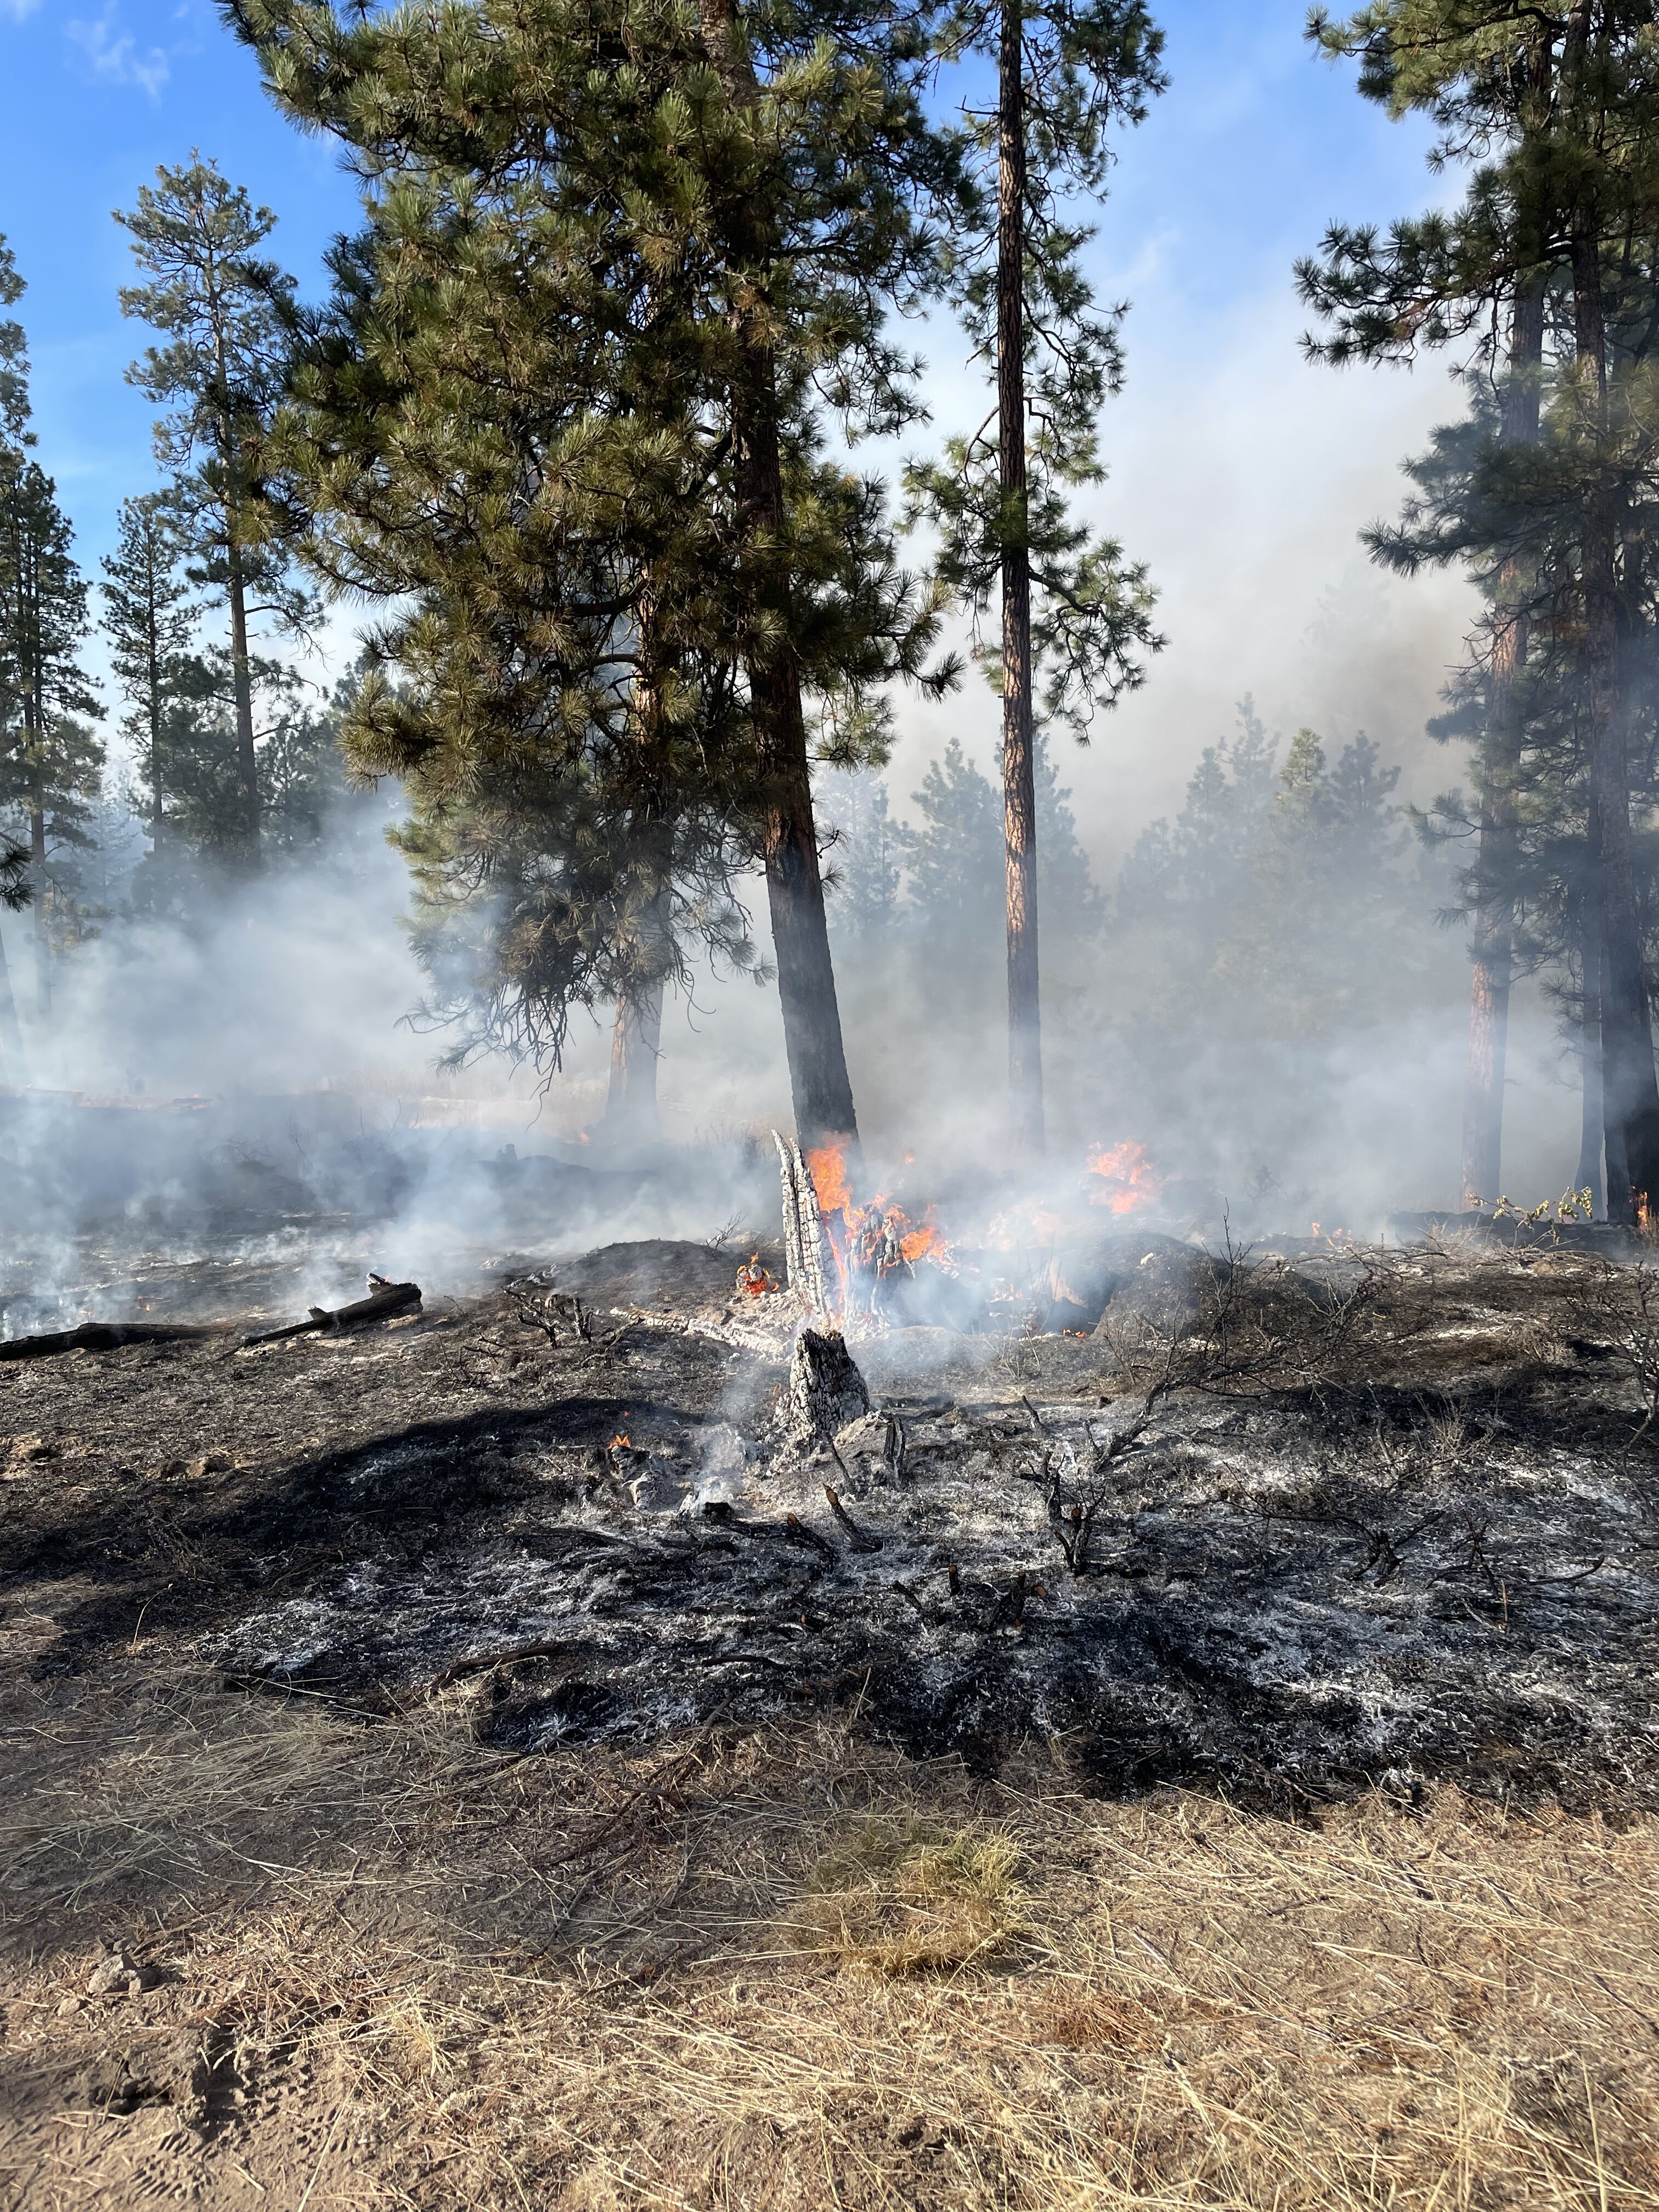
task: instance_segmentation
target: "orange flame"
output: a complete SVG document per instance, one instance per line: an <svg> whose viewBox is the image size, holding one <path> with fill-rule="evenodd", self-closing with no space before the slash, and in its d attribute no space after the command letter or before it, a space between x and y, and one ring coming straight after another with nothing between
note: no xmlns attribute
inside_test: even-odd
<svg viewBox="0 0 1659 2212"><path fill-rule="evenodd" d="M949 1246L933 1218L931 1208L928 1217L921 1225L900 1236L900 1249L904 1260L908 1263L922 1258L943 1260L949 1255ZM894 1208L889 1217L902 1225L906 1218L899 1209Z"/></svg>
<svg viewBox="0 0 1659 2212"><path fill-rule="evenodd" d="M608 1449L613 1451L621 1449L631 1449L629 1435L623 1433L619 1433L611 1439Z"/></svg>
<svg viewBox="0 0 1659 2212"><path fill-rule="evenodd" d="M806 1152L805 1161L823 1216L839 1214L849 1219L854 1208L847 1167L847 1140L838 1138L830 1144Z"/></svg>
<svg viewBox="0 0 1659 2212"><path fill-rule="evenodd" d="M843 1306L847 1302L854 1262L884 1273L889 1264L872 1256L885 1242L889 1255L895 1249L907 1266L922 1259L939 1264L948 1264L951 1249L936 1223L931 1206L922 1223L914 1223L904 1210L878 1193L866 1206L860 1206L854 1196L848 1172L847 1140L839 1139L805 1154L839 1280Z"/></svg>
<svg viewBox="0 0 1659 2212"><path fill-rule="evenodd" d="M1108 1206L1116 1215L1144 1211L1158 1203L1168 1180L1155 1169L1144 1146L1130 1139L1113 1146L1099 1148L1088 1157L1089 1174L1099 1179L1098 1187L1091 1192L1091 1204Z"/></svg>

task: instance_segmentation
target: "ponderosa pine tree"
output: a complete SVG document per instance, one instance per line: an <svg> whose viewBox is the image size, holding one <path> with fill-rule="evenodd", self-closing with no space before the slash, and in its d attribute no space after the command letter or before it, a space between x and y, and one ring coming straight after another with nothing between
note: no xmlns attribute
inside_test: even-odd
<svg viewBox="0 0 1659 2212"><path fill-rule="evenodd" d="M34 441L28 428L30 411L27 337L21 323L10 316L0 316L0 461L9 462ZM26 288L4 235L0 234L0 309L16 305Z"/></svg>
<svg viewBox="0 0 1659 2212"><path fill-rule="evenodd" d="M1114 124L1138 122L1162 86L1162 37L1142 0L960 0L941 32L941 51L955 58L989 60L998 72L995 110L967 108L968 135L982 166L981 189L954 229L953 283L979 356L991 363L998 396L993 415L974 436L952 441L943 461L909 471L913 497L942 530L940 574L978 617L1000 597L1000 641L986 656L1002 700L1003 830L1012 1126L1016 1148L1030 1156L1043 1151L1034 689L1042 672L1044 713L1086 735L1090 715L1142 681L1141 653L1158 649L1146 576L1113 539L1094 539L1068 513L1066 489L1102 481L1097 427L1102 402L1121 380L1117 329L1123 311L1098 315L1079 258L1092 232L1070 216L1068 202L1103 189Z"/></svg>
<svg viewBox="0 0 1659 2212"><path fill-rule="evenodd" d="M23 466L27 447L33 441L29 428L28 367L26 335L21 323L10 316L0 316L0 486L10 490ZM29 847L0 823L0 911L19 913L29 905L32 895ZM0 1048L9 1080L23 1081L22 1041L3 944L0 942ZM16 305L26 288L7 240L0 234L0 309Z"/></svg>
<svg viewBox="0 0 1659 2212"><path fill-rule="evenodd" d="M1334 362L1412 359L1419 349L1478 334L1476 354L1501 394L1491 435L1511 450L1538 441L1547 291L1562 256L1546 161L1536 158L1549 142L1557 59L1547 30L1499 8L1462 11L1413 3L1370 8L1340 23L1316 15L1310 31L1328 54L1358 57L1360 92L1395 114L1426 109L1440 130L1436 161L1466 158L1498 141L1504 160L1478 167L1462 209L1394 223L1382 241L1372 227L1333 226L1319 258L1297 264L1302 295L1334 325L1331 336L1306 343L1312 355ZM1479 818L1475 860L1466 881L1471 918L1471 988L1461 1176L1464 1203L1492 1202L1500 1186L1503 1101L1516 911L1512 888L1515 791L1525 735L1517 718L1517 678L1527 658L1528 576L1513 554L1487 570L1492 604L1484 723L1478 750ZM1460 68L1444 65L1461 31ZM1494 331L1507 324L1506 361Z"/></svg>
<svg viewBox="0 0 1659 2212"><path fill-rule="evenodd" d="M1329 51L1359 54L1362 89L1397 112L1425 112L1441 127L1440 151L1480 156L1465 205L1454 216L1396 227L1383 248L1369 232L1334 234L1302 276L1309 296L1339 321L1334 357L1383 357L1467 332L1491 374L1498 333L1506 331L1510 362L1495 421L1468 447L1461 478L1441 469L1433 499L1415 501L1400 531L1371 533L1378 554L1407 569L1426 560L1468 559L1488 580L1494 598L1487 726L1481 764L1481 852L1468 891L1477 915L1464 1189L1493 1173L1513 898L1514 799L1527 738L1514 707L1528 628L1551 598L1556 620L1575 603L1596 838L1591 895L1606 948L1606 985L1601 1018L1610 1214L1626 1220L1659 1206L1659 1110L1632 836L1628 744L1632 638L1650 623L1640 515L1653 451L1648 388L1655 297L1644 244L1659 227L1659 89L1647 0L1588 0L1520 9L1487 0L1380 0L1340 25L1316 16L1312 29ZM1536 430L1539 385L1549 403Z"/></svg>
<svg viewBox="0 0 1659 2212"><path fill-rule="evenodd" d="M70 553L72 532L57 501L54 483L32 461L26 461L0 488L0 806L12 809L27 819L34 921L37 1011L44 1017L51 1013L52 939L61 933L63 893L52 873L52 854L77 839L81 810L99 785L104 750L96 738L74 718L102 713L78 658L88 628L87 586Z"/></svg>
<svg viewBox="0 0 1659 2212"><path fill-rule="evenodd" d="M0 484L9 489L21 471L32 436L27 426L30 410L26 333L20 320L0 315ZM0 825L0 910L22 911L30 902L29 848ZM0 944L0 1048L4 1049L9 1071L21 1080L21 1042L3 945ZM0 309L15 306L26 289L7 240L0 234Z"/></svg>
<svg viewBox="0 0 1659 2212"><path fill-rule="evenodd" d="M197 621L191 587L184 574L185 544L174 502L164 493L151 493L124 501L118 517L117 551L103 560L104 631L112 664L128 709L121 727L134 746L149 830L151 866L159 878L162 870L169 771L166 748L181 715L199 706L204 695L206 672L192 648Z"/></svg>
<svg viewBox="0 0 1659 2212"><path fill-rule="evenodd" d="M826 463L816 448L816 391L855 422L890 428L908 410L907 369L882 335L891 295L929 264L910 210L934 148L915 98L921 31L860 0L750 21L714 0L697 15L642 1L352 17L306 0L239 0L232 12L289 112L346 139L371 177L368 232L337 264L335 302L296 374L295 471L319 516L313 555L334 581L418 604L377 641L410 680L400 705L369 684L352 723L357 757L411 782L430 888L488 884L505 920L471 969L495 1018L556 1056L571 1004L634 994L650 960L678 959L681 933L730 939L732 866L752 852L765 871L798 1129L805 1142L856 1132L825 927L805 701L830 702L823 736L834 757L880 750L875 685L920 669L933 620L895 564L877 489ZM678 927L644 924L666 891Z"/></svg>
<svg viewBox="0 0 1659 2212"><path fill-rule="evenodd" d="M891 928L896 916L901 878L897 831L890 817L889 794L884 779L874 769L864 769L839 780L827 800L833 815L833 892L830 902L832 928L848 942L862 945L878 939Z"/></svg>
<svg viewBox="0 0 1659 2212"><path fill-rule="evenodd" d="M917 925L936 957L969 962L976 947L994 945L1005 921L997 862L1003 839L1001 793L966 757L958 740L948 740L943 757L930 763L921 787L911 795L915 820L895 826L892 844L904 862L906 894L902 913ZM1060 786L1042 733L1036 738L1033 774L1038 852L1038 893L1044 908L1068 943L1079 946L1099 933L1104 906L1076 835L1069 791Z"/></svg>
<svg viewBox="0 0 1659 2212"><path fill-rule="evenodd" d="M158 168L155 185L141 187L136 208L114 217L130 234L137 265L150 282L121 290L121 311L163 333L171 343L146 349L128 376L156 405L173 409L157 421L155 434L158 462L173 481L197 580L221 597L227 612L236 781L246 859L257 863L260 845L259 787L255 735L253 627L263 617L292 630L304 625L308 602L295 586L281 517L266 495L262 449L284 380L287 349L283 310L293 292L293 280L258 252L276 218L198 155L186 168Z"/></svg>

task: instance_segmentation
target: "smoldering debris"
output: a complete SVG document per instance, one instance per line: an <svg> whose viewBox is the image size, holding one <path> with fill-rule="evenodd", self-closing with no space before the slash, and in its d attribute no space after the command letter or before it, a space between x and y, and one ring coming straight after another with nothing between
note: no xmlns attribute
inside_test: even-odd
<svg viewBox="0 0 1659 2212"><path fill-rule="evenodd" d="M1653 1410L1659 1388L1659 1276L1573 1253L1360 1252L1262 1264L1212 1253L1176 1310L1120 1290L1086 1336L883 1327L849 1335L810 1423L791 1384L799 1301L738 1285L749 1254L662 1242L543 1268L544 1295L580 1297L589 1329L542 1328L507 1289L352 1337L306 1336L252 1352L207 1342L123 1347L7 1370L9 1447L0 1561L9 1600L57 1622L44 1666L84 1670L135 1630L218 1672L229 1690L322 1697L369 1717L429 1696L467 1699L478 1739L514 1755L573 1739L637 1742L716 1714L753 1719L841 1703L908 1751L988 1764L1033 1735L1103 1789L1199 1779L1277 1799L1445 1777L1506 1795L1656 1798L1659 1576Z"/></svg>

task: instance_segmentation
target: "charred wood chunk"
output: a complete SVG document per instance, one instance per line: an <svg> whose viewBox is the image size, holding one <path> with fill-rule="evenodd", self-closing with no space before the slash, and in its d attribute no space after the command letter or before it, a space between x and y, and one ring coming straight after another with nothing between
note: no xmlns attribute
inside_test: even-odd
<svg viewBox="0 0 1659 2212"><path fill-rule="evenodd" d="M873 1532L860 1527L848 1512L837 1492L832 1486L825 1485L824 1495L836 1517L851 1538L853 1550L868 1554L879 1552L883 1547L881 1540Z"/></svg>
<svg viewBox="0 0 1659 2212"><path fill-rule="evenodd" d="M791 1431L804 1440L832 1437L838 1430L869 1413L870 1403L866 1385L840 1333L805 1329L797 1338L792 1358L788 1394Z"/></svg>

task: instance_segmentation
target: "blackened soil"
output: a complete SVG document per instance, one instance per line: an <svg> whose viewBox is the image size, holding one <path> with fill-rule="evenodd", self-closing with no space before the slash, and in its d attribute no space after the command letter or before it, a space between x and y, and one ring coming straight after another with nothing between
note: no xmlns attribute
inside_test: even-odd
<svg viewBox="0 0 1659 2212"><path fill-rule="evenodd" d="M728 1300L735 1255L657 1245L611 1249L560 1281L593 1304L592 1338L527 1327L505 1294L356 1337L238 1350L220 1343L74 1354L0 1370L0 1604L54 1626L37 1667L91 1673L137 1636L214 1666L228 1692L321 1695L369 1719L432 1695L472 1698L479 1737L511 1752L580 1739L640 1740L717 1714L744 1719L840 1703L918 1755L957 1751L982 1766L1032 1735L1105 1789L1204 1779L1276 1800L1449 1776L1485 1790L1652 1803L1659 1770L1659 1461L1643 1383L1649 1275L1577 1257L1348 1256L1326 1268L1207 1269L1199 1299L1164 1325L1138 1308L1091 1337L968 1338L904 1328L854 1343L879 1410L814 1453L789 1446L776 1410L793 1322L784 1300Z"/></svg>

